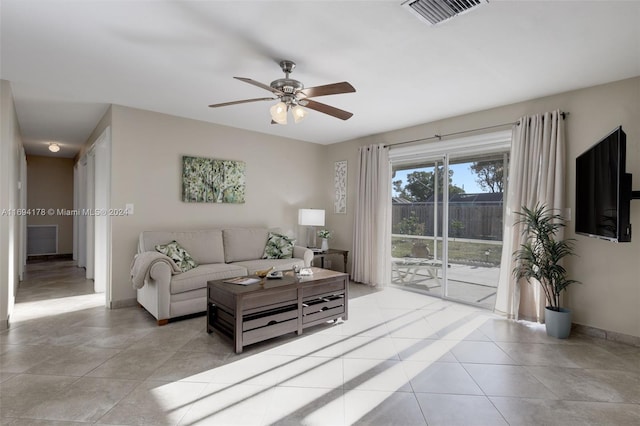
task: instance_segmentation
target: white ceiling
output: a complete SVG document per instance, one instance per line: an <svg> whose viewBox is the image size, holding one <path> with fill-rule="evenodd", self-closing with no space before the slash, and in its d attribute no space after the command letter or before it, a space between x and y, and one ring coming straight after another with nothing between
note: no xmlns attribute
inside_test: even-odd
<svg viewBox="0 0 640 426"><path fill-rule="evenodd" d="M59 155L73 156L112 103L322 144L329 144L497 106L640 75L640 1L492 1L470 12L433 27L425 24L401 6L402 0L354 1L163 1L1 0L0 78L10 81L27 153L45 156L48 141L57 141L63 148ZM358 92L315 99L355 114L345 122L312 110L304 122L283 126L270 124L269 101L211 109L209 104L271 95L265 90L231 78L235 76L247 77L267 84L283 75L277 63L284 58L298 63L292 77L302 81L307 87L348 80Z"/></svg>

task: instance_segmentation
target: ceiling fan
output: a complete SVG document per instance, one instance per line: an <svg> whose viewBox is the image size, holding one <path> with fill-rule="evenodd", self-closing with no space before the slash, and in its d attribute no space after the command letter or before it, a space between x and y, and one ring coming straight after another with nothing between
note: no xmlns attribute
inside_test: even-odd
<svg viewBox="0 0 640 426"><path fill-rule="evenodd" d="M296 66L292 60L282 60L279 64L286 77L272 81L269 86L249 78L239 77L234 78L269 91L276 97L256 98L208 105L213 108L251 102L276 100L280 101L270 108L272 123L287 124L287 114L290 109L296 123L303 119L307 113L305 107L344 120L349 119L354 114L311 99L315 97L354 92L355 88L349 82L342 82L307 88L299 81L288 77Z"/></svg>

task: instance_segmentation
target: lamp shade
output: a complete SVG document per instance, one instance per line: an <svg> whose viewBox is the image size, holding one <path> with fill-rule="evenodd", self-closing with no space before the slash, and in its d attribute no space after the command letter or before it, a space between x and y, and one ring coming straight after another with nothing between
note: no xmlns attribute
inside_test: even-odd
<svg viewBox="0 0 640 426"><path fill-rule="evenodd" d="M325 222L325 210L321 209L299 209L298 214L298 224L304 226L324 226Z"/></svg>
<svg viewBox="0 0 640 426"><path fill-rule="evenodd" d="M301 121L306 117L307 113L304 108L299 105L297 105L291 109L294 119L294 123L297 123Z"/></svg>
<svg viewBox="0 0 640 426"><path fill-rule="evenodd" d="M279 102L270 108L271 119L275 122L279 124L287 124L287 106L284 102Z"/></svg>

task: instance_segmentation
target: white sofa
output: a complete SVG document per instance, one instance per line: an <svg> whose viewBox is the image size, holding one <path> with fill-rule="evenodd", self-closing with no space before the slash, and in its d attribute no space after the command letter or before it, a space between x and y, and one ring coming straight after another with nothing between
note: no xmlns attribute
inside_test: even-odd
<svg viewBox="0 0 640 426"><path fill-rule="evenodd" d="M155 246L169 243L174 240L184 248L199 265L193 269L177 274L168 262L154 262L146 272L146 278L142 287L137 289L137 302L157 319L159 325L165 325L169 319L206 311L206 293L207 281L248 275L275 266L277 270L290 270L295 265L309 268L313 259L313 250L294 245L292 258L284 259L262 259L270 232L279 232L265 228L230 228L228 229L212 229L188 231L145 231L140 234L138 253L155 252Z"/></svg>

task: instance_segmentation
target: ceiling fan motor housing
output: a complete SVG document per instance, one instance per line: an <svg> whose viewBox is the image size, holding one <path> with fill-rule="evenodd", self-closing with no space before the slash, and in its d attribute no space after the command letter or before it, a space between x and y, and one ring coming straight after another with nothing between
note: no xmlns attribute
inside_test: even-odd
<svg viewBox="0 0 640 426"><path fill-rule="evenodd" d="M281 79L278 79L271 82L270 86L275 89L288 94L293 94L300 90L304 89L304 85L300 81L292 79L285 78Z"/></svg>
<svg viewBox="0 0 640 426"><path fill-rule="evenodd" d="M300 90L304 89L304 85L300 81L293 79L289 79L289 74L292 72L296 65L293 61L285 60L280 61L280 67L285 74L285 78L279 79L272 81L270 85L271 87L284 93L293 95Z"/></svg>

